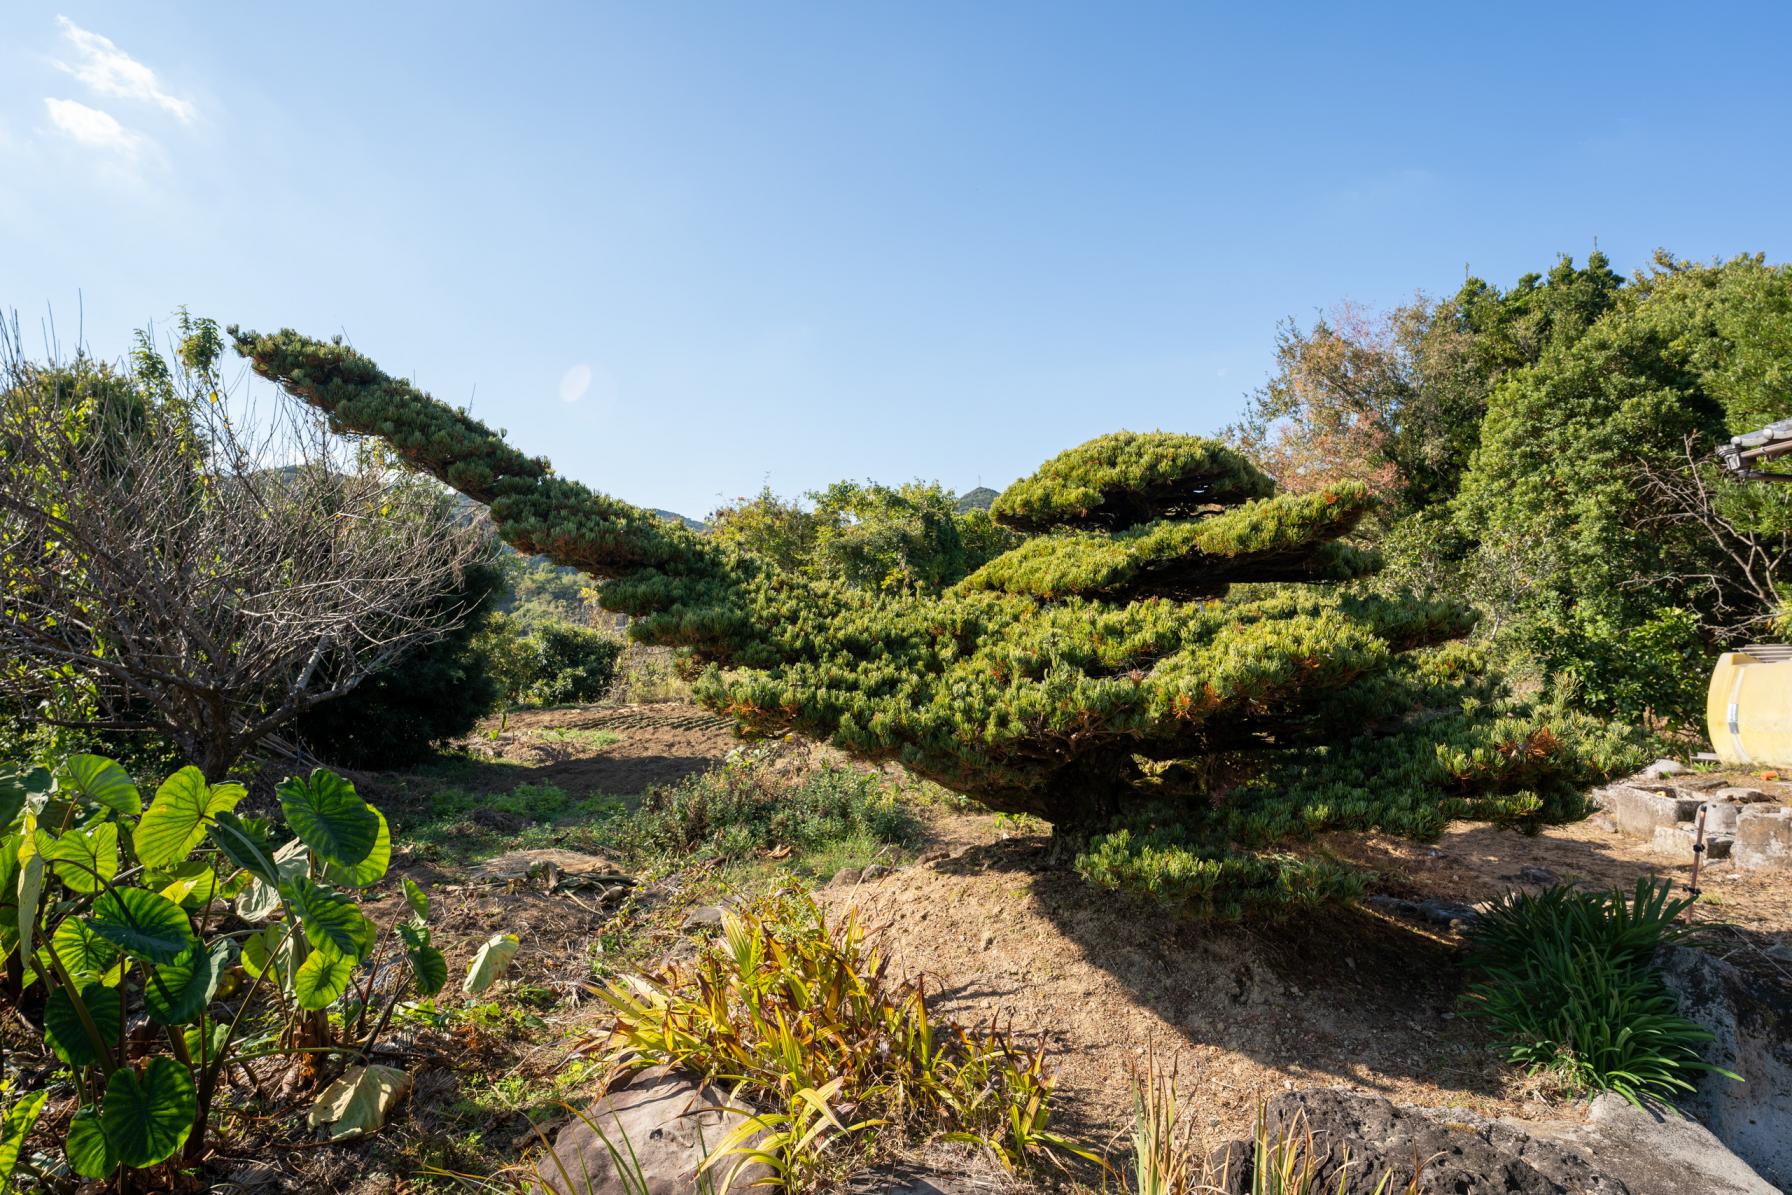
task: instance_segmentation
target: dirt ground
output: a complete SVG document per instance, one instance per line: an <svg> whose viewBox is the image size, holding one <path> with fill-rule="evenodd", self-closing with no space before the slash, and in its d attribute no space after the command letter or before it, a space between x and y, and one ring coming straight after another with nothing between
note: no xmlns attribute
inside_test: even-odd
<svg viewBox="0 0 1792 1195"><path fill-rule="evenodd" d="M672 783L712 766L739 744L728 720L695 706L677 703L519 711L490 722L460 745L473 758L526 768L520 780L558 787L575 797L596 793L623 795L639 793L649 787ZM621 736L614 743L593 749L578 732L612 733ZM504 784L520 782L513 766L502 771Z"/></svg>
<svg viewBox="0 0 1792 1195"><path fill-rule="evenodd" d="M939 1013L970 1025L996 1018L1022 1035L1044 1036L1060 1081L1058 1129L1099 1147L1117 1146L1131 1123L1131 1073L1151 1052L1174 1066L1203 1146L1233 1137L1261 1099L1297 1086L1339 1085L1404 1102L1531 1117L1561 1114L1549 1090L1498 1063L1481 1028L1458 1014L1462 984L1455 935L1363 909L1334 911L1275 929L1184 926L1157 909L1091 890L1068 869L1050 864L1047 839L986 815L931 808L918 862L870 880L826 886L819 899L879 930L898 970L922 978ZM682 909L715 897L700 868L642 889L626 916L619 901L576 889L551 893L540 883L489 884L418 862L399 866L437 892L438 938L458 969L496 926L523 938L513 977L539 996L540 1030L519 1033L505 1062L512 1074L548 1076L600 1046L607 1020L593 993L605 966L603 947L626 924L629 955L613 959L618 970L646 967L680 946ZM1319 847L1378 873L1377 892L1472 903L1555 878L1593 886L1632 885L1640 875L1665 875L1684 885L1691 861L1662 858L1597 818L1530 836L1473 824L1454 825L1435 843L1419 844L1377 835L1331 835ZM550 783L572 792L630 793L715 765L739 744L723 720L689 705L659 705L528 712L469 740L497 784ZM1708 868L1698 915L1719 951L1792 979L1765 951L1792 942L1792 874L1740 871L1722 861ZM437 1075L420 1074L414 1131L428 1132L432 1092L445 1097L455 1080L446 1059ZM519 1118L513 1128L523 1149L528 1126ZM389 896L367 911L380 920Z"/></svg>

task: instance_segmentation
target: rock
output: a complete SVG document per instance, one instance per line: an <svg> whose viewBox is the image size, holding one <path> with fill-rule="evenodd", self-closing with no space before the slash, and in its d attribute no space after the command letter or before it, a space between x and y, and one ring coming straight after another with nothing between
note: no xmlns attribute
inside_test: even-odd
<svg viewBox="0 0 1792 1195"><path fill-rule="evenodd" d="M1519 874L1520 880L1526 883L1542 885L1553 885L1560 882L1559 874L1548 868L1537 866L1528 866L1521 868Z"/></svg>
<svg viewBox="0 0 1792 1195"><path fill-rule="evenodd" d="M1594 1099L1584 1125L1563 1130L1556 1141L1582 1145L1604 1170L1622 1178L1634 1195L1673 1195L1695 1191L1703 1195L1781 1195L1779 1187L1768 1182L1702 1124L1666 1109L1638 1107L1609 1091Z"/></svg>
<svg viewBox="0 0 1792 1195"><path fill-rule="evenodd" d="M1678 824L1673 826L1658 826L1654 832L1651 848L1661 853L1680 857L1684 862L1691 859L1695 842L1695 827L1691 824ZM1729 857L1732 851L1733 839L1732 835L1711 832L1709 825L1704 841L1707 861Z"/></svg>
<svg viewBox="0 0 1792 1195"><path fill-rule="evenodd" d="M1669 947L1656 957L1664 980L1679 998L1681 1013L1715 1034L1704 1052L1707 1062L1744 1076L1741 1084L1715 1074L1700 1075L1692 1096L1680 1102L1683 1109L1703 1122L1723 1143L1773 1183L1792 1190L1792 994L1753 978L1727 961L1691 947Z"/></svg>
<svg viewBox="0 0 1792 1195"><path fill-rule="evenodd" d="M1663 758L1657 760L1638 774L1645 779L1658 779L1670 776L1678 776L1688 772L1686 765L1671 759Z"/></svg>
<svg viewBox="0 0 1792 1195"><path fill-rule="evenodd" d="M858 884L863 874L861 869L848 867L840 869L832 878L826 886L832 888L849 887Z"/></svg>
<svg viewBox="0 0 1792 1195"><path fill-rule="evenodd" d="M1711 792L1710 799L1714 801L1723 801L1744 804L1768 803L1773 800L1759 789L1747 787L1726 785Z"/></svg>
<svg viewBox="0 0 1792 1195"><path fill-rule="evenodd" d="M548 1185L535 1188L535 1195L685 1195L697 1190L696 1170L703 1157L744 1119L739 1113L724 1111L722 1095L680 1072L659 1066L636 1073L624 1088L610 1090L594 1106L556 1133L551 1156L537 1163L536 1170ZM625 1158L632 1152L646 1186L617 1174L605 1137ZM770 1177L768 1169L755 1163L736 1178L732 1189L745 1190Z"/></svg>
<svg viewBox="0 0 1792 1195"><path fill-rule="evenodd" d="M697 930L717 929L722 925L724 910L719 906L706 906L693 909L682 919L681 928L688 931Z"/></svg>
<svg viewBox="0 0 1792 1195"><path fill-rule="evenodd" d="M1751 805L1742 810L1738 818L1733 855L1737 866L1744 868L1773 867L1792 869L1792 808L1775 805Z"/></svg>
<svg viewBox="0 0 1792 1195"><path fill-rule="evenodd" d="M499 883L545 876L553 886L598 887L608 885L633 885L633 879L622 873L614 862L603 857L565 850L548 848L510 851L480 863L469 871L469 878L477 882Z"/></svg>
<svg viewBox="0 0 1792 1195"><path fill-rule="evenodd" d="M1457 1110L1429 1110L1399 1106L1383 1098L1326 1087L1282 1095L1268 1102L1264 1112L1267 1129L1272 1135L1286 1131L1312 1135L1316 1152L1323 1151L1320 1188L1330 1195L1381 1195L1378 1184L1391 1175L1390 1188L1404 1191L1417 1159L1425 1162L1417 1190L1424 1195L1461 1192L1499 1192L1514 1195L1646 1195L1602 1174L1597 1164L1581 1148L1565 1149L1494 1122ZM1250 1195L1253 1142L1246 1140L1224 1145L1211 1162L1225 1167L1224 1195Z"/></svg>
<svg viewBox="0 0 1792 1195"><path fill-rule="evenodd" d="M1701 1125L1668 1112L1645 1112L1610 1094L1593 1102L1585 1121L1526 1122L1490 1119L1459 1109L1423 1109L1394 1105L1385 1099L1337 1089L1317 1089L1276 1097L1264 1111L1269 1131L1311 1132L1317 1149L1324 1150L1320 1187L1330 1195L1375 1195L1378 1184L1391 1175L1391 1189L1404 1192L1416 1159L1424 1162L1416 1188L1423 1195L1465 1192L1497 1192L1510 1195L1774 1195L1775 1189ZM1225 1193L1248 1195L1252 1142L1240 1141L1227 1145L1216 1159L1229 1162Z"/></svg>
<svg viewBox="0 0 1792 1195"><path fill-rule="evenodd" d="M1417 901L1376 893L1368 898L1368 903L1395 916L1445 927L1452 927L1471 923L1479 917L1478 910L1468 905L1439 900Z"/></svg>
<svg viewBox="0 0 1792 1195"><path fill-rule="evenodd" d="M1701 802L1698 798L1663 795L1626 785L1613 785L1603 790L1605 807L1615 818L1620 833L1633 838L1652 839L1656 828L1692 821Z"/></svg>
<svg viewBox="0 0 1792 1195"><path fill-rule="evenodd" d="M864 882L870 882L891 873L891 869L887 866L873 863L863 869L862 878Z"/></svg>
<svg viewBox="0 0 1792 1195"><path fill-rule="evenodd" d="M1706 815L1705 824L1707 835L1713 834L1733 836L1736 831L1741 811L1746 805L1730 801L1712 801L1705 804Z"/></svg>

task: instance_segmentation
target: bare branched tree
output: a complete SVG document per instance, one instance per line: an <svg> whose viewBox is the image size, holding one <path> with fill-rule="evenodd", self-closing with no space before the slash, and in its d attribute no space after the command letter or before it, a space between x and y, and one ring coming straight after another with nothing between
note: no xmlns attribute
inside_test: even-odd
<svg viewBox="0 0 1792 1195"><path fill-rule="evenodd" d="M362 680L457 626L472 611L443 602L469 564L489 557L490 534L453 505L439 488L424 486L332 437L317 416L280 395L266 411L247 410L218 386L216 326L182 318L184 337L171 365L145 342L128 372L81 358L67 364L34 364L22 354L16 330L0 330L0 641L5 681L19 707L58 724L162 733L210 776L219 776L305 710L351 691ZM87 710L71 716L66 697L80 692Z"/></svg>
<svg viewBox="0 0 1792 1195"><path fill-rule="evenodd" d="M1729 567L1676 574L1681 580L1702 586L1708 595L1707 629L1719 637L1737 640L1771 627L1783 615L1782 604L1788 581L1792 581L1792 528L1761 530L1733 510L1736 487L1700 449L1696 436L1688 435L1681 458L1670 462L1636 461L1643 496L1641 525L1692 534L1716 546L1717 554L1707 557Z"/></svg>

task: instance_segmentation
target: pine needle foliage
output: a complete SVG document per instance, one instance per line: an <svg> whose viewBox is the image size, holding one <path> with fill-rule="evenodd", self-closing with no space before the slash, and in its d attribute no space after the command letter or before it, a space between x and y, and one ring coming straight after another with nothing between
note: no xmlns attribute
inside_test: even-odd
<svg viewBox="0 0 1792 1195"><path fill-rule="evenodd" d="M506 444L500 433L389 375L352 348L288 332L231 332L256 371L325 412L337 432L382 437L398 459L489 505L495 526L512 546L599 578L601 604L630 616L634 638L682 650L699 699L751 734L803 733L868 761L890 760L998 811L1042 816L1069 842L1100 849L1099 835L1143 816L1167 835L1154 848L1216 863L1224 879L1281 867L1238 852L1341 824L1434 832L1446 817L1501 809L1526 822L1579 811L1561 792L1600 774L1605 760L1577 750L1580 726L1500 706L1486 679L1428 658L1473 625L1464 608L1414 599L1358 596L1335 584L1373 571L1374 555L1344 541L1372 505L1367 491L1352 482L1287 495L1244 457L1213 440L1162 433L1108 435L1059 455L997 499L991 514L1023 541L943 593L892 591L841 584L704 537L562 477ZM1447 740L1407 720L1424 709L1447 721ZM1201 898L1188 907L1226 912L1236 902ZM1514 784L1514 771L1531 772L1538 783Z"/></svg>

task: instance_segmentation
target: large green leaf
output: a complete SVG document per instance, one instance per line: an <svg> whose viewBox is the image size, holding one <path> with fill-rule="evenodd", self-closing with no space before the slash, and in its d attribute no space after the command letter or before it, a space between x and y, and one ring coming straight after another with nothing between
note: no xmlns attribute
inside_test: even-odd
<svg viewBox="0 0 1792 1195"><path fill-rule="evenodd" d="M210 903L218 893L220 887L217 874L211 864L202 859L190 859L165 870L159 870L146 877L146 883L161 884L160 894L189 910L200 910Z"/></svg>
<svg viewBox="0 0 1792 1195"><path fill-rule="evenodd" d="M308 1125L333 1141L377 1132L384 1125L393 1107L411 1090L412 1080L409 1074L396 1068L378 1065L350 1067L318 1096L308 1114Z"/></svg>
<svg viewBox="0 0 1792 1195"><path fill-rule="evenodd" d="M30 858L23 860L19 868L16 894L16 921L21 959L31 960L35 941L36 920L44 882L44 861L40 855L33 853Z"/></svg>
<svg viewBox="0 0 1792 1195"><path fill-rule="evenodd" d="M446 959L442 951L431 945L429 929L401 923L397 928L404 945L419 993L423 995L434 995L442 989L447 979Z"/></svg>
<svg viewBox="0 0 1792 1195"><path fill-rule="evenodd" d="M48 1089L40 1089L25 1094L7 1110L0 1120L0 1190L12 1191L10 1179L15 1168L24 1142L34 1125L49 1094Z"/></svg>
<svg viewBox="0 0 1792 1195"><path fill-rule="evenodd" d="M356 962L327 945L312 949L300 966L294 978L295 998L300 1007L309 1010L319 1010L329 1007L346 991L353 977Z"/></svg>
<svg viewBox="0 0 1792 1195"><path fill-rule="evenodd" d="M64 987L58 987L46 1000L44 1013L45 1039L58 1059L68 1066L77 1067L99 1065L104 1057L78 1014L71 993ZM117 990L94 982L81 987L80 1000L108 1048L115 1048L119 1040L123 1016L122 998Z"/></svg>
<svg viewBox="0 0 1792 1195"><path fill-rule="evenodd" d="M112 1073L102 1105L101 1123L105 1138L117 1160L129 1166L143 1168L163 1162L180 1148L192 1130L196 1107L196 1087L186 1067L170 1056L159 1055L150 1059L141 1077L128 1066Z"/></svg>
<svg viewBox="0 0 1792 1195"><path fill-rule="evenodd" d="M332 772L319 768L306 779L290 778L276 787L288 825L324 862L350 868L365 860L372 851L379 836L380 819L376 812L361 799L348 781Z"/></svg>
<svg viewBox="0 0 1792 1195"><path fill-rule="evenodd" d="M125 770L115 762L99 755L79 754L68 758L60 769L59 786L62 791L73 793L126 816L136 816L143 811L140 792Z"/></svg>
<svg viewBox="0 0 1792 1195"><path fill-rule="evenodd" d="M70 1122L65 1147L65 1153L70 1165L78 1175L91 1179L101 1179L109 1176L118 1164L105 1137L99 1113L90 1105L77 1110Z"/></svg>
<svg viewBox="0 0 1792 1195"><path fill-rule="evenodd" d="M35 839L36 849L51 867L52 873L73 892L90 893L99 891L117 875L119 864L119 827L115 822L105 821L84 829L71 829L56 837L39 829Z"/></svg>
<svg viewBox="0 0 1792 1195"><path fill-rule="evenodd" d="M278 884L278 872L273 858L274 848L267 835L259 825L241 818L231 811L219 811L207 831L213 842L224 856L236 865L270 885Z"/></svg>
<svg viewBox="0 0 1792 1195"><path fill-rule="evenodd" d="M117 966L121 954L118 947L98 934L84 919L70 917L62 921L51 938L50 944L63 965L77 981L97 979L109 986L115 985L122 976L122 969Z"/></svg>
<svg viewBox="0 0 1792 1195"><path fill-rule="evenodd" d="M168 778L159 789L141 818L133 836L134 849L139 860L148 867L167 867L184 859L205 838L208 821L218 813L232 810L247 793L243 786L236 784L209 786L198 768L189 765Z"/></svg>
<svg viewBox="0 0 1792 1195"><path fill-rule="evenodd" d="M232 949L230 940L220 938L208 947L197 941L174 962L155 968L144 980L144 1001L150 1019L161 1025L183 1024L195 1020L211 1001L222 977L231 963Z"/></svg>
<svg viewBox="0 0 1792 1195"><path fill-rule="evenodd" d="M476 995L484 992L507 970L519 947L519 938L510 934L497 934L482 944L470 966L463 984L463 991Z"/></svg>
<svg viewBox="0 0 1792 1195"><path fill-rule="evenodd" d="M10 826L23 810L30 793L21 774L14 772L0 772L0 830Z"/></svg>
<svg viewBox="0 0 1792 1195"><path fill-rule="evenodd" d="M246 972L253 978L260 978L271 970L270 979L284 988L290 980L297 932L283 922L268 926L244 940L240 960Z"/></svg>
<svg viewBox="0 0 1792 1195"><path fill-rule="evenodd" d="M383 878L389 867L391 855L391 841L388 822L376 808L373 812L378 822L378 830L374 846L362 861L352 866L346 867L333 862L326 862L324 877L332 882L345 884L356 887L366 887Z"/></svg>
<svg viewBox="0 0 1792 1195"><path fill-rule="evenodd" d="M170 964L195 941L187 915L175 904L159 894L136 888L116 887L104 893L95 900L88 923L93 930L131 955L154 964Z"/></svg>
<svg viewBox="0 0 1792 1195"><path fill-rule="evenodd" d="M303 875L282 883L281 892L300 918L307 940L314 949L327 946L356 962L360 962L371 948L376 932L371 922L361 913L352 900L322 887Z"/></svg>
<svg viewBox="0 0 1792 1195"><path fill-rule="evenodd" d="M403 878L402 885L405 898L419 924L426 923L429 917L430 903L429 898L422 888L407 876Z"/></svg>

